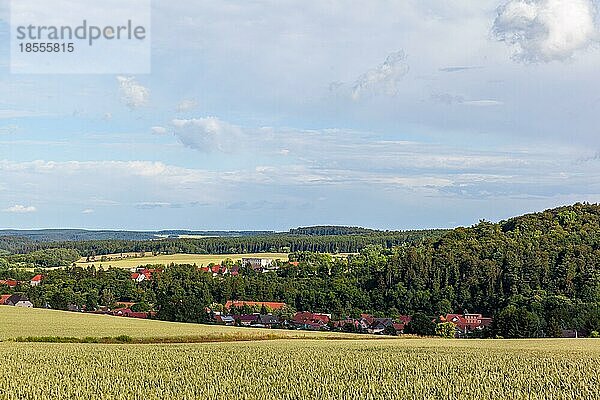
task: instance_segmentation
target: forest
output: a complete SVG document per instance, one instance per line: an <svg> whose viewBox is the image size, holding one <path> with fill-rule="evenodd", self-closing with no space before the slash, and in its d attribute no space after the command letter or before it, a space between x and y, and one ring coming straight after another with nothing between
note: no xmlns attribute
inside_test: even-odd
<svg viewBox="0 0 600 400"><path fill-rule="evenodd" d="M445 230L426 230L387 232L380 231L351 233L339 227L337 232L344 232L337 235L330 227L325 235L317 232L324 232L319 229L306 233L291 234L287 233L275 234L261 234L231 237L179 238L167 238L159 240L98 240L55 242L42 242L27 240L23 238L11 237L0 238L0 249L13 253L30 253L36 251L52 249L70 249L75 250L83 257L126 252L142 252L158 254L174 254L178 253L199 254L232 254L270 252L287 252L307 251L325 253L354 253L369 245L378 245L388 248L406 243L418 242L430 237L440 237Z"/></svg>
<svg viewBox="0 0 600 400"><path fill-rule="evenodd" d="M342 259L321 253L319 237L301 238L306 244L314 240L314 247L292 252L289 260L300 262L297 266L284 262L276 272L260 274L244 266L238 276L213 276L188 265L173 265L166 268L157 280L135 284L130 280L128 271L69 268L48 272L44 284L33 288L23 288L38 307L47 303L53 308L64 308L70 303L86 304L91 307L121 300L132 300L156 309L161 320L201 322L203 308L212 303L223 303L230 299L272 301L284 301L297 310L331 313L338 317L355 316L363 312L392 317L402 314L424 313L432 318L450 312L478 312L495 317L492 335L507 337L527 337L560 336L562 329L576 329L584 334L600 329L600 206L593 204L576 204L494 223L482 221L472 227L455 229L442 234L422 237L418 240L393 243L383 234L376 234L372 243L365 244L357 254ZM5 257L0 270L0 280L16 273ZM76 249L84 254L92 248L89 243L86 248ZM358 235L354 236L359 244L366 236Z"/></svg>

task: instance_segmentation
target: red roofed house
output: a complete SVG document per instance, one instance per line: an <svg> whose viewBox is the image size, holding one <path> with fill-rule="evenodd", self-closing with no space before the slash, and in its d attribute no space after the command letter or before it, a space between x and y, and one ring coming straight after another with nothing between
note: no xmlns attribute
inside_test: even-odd
<svg viewBox="0 0 600 400"><path fill-rule="evenodd" d="M202 267L199 269L203 272L208 272L212 273L213 277L218 275L227 273L228 271L227 267L219 265L211 265L213 266Z"/></svg>
<svg viewBox="0 0 600 400"><path fill-rule="evenodd" d="M306 312L297 312L294 316L292 320L294 324L299 325L305 328L310 329L321 329L325 328L330 321L332 315L328 314L322 314Z"/></svg>
<svg viewBox="0 0 600 400"><path fill-rule="evenodd" d="M39 274L36 274L30 281L30 285L32 286L36 286L40 285L41 282L43 278L43 275Z"/></svg>
<svg viewBox="0 0 600 400"><path fill-rule="evenodd" d="M400 315L397 323L394 323L394 328L395 328L397 332L403 332L406 327L410 322L412 319L412 317L407 315Z"/></svg>
<svg viewBox="0 0 600 400"><path fill-rule="evenodd" d="M7 279L9 280L0 280L0 285L6 285L12 288L15 288L19 283L18 281L11 279Z"/></svg>
<svg viewBox="0 0 600 400"><path fill-rule="evenodd" d="M467 313L463 315L459 314L448 314L444 317L445 316L440 316L440 321L445 322L452 322L456 326L458 334L463 335L468 333L477 329L482 329L490 326L492 322L492 318L483 317L482 314L471 314Z"/></svg>
<svg viewBox="0 0 600 400"><path fill-rule="evenodd" d="M140 283L146 279L146 278L145 274L136 272L131 274L131 279L136 282L139 283Z"/></svg>
<svg viewBox="0 0 600 400"><path fill-rule="evenodd" d="M133 311L129 308L120 308L112 311L111 314L115 316L119 316L133 318L137 318L144 319L148 318L149 314L148 312L135 312Z"/></svg>
<svg viewBox="0 0 600 400"><path fill-rule="evenodd" d="M253 306L257 306L261 307L264 306L272 310L279 310L285 307L287 303L275 302L267 302L245 301L230 301L232 300L226 302L225 307L228 310L233 307L239 308L245 305L252 307Z"/></svg>

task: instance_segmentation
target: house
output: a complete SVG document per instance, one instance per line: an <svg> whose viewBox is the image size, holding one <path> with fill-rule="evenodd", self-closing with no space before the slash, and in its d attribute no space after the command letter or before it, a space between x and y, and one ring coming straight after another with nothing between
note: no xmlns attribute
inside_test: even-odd
<svg viewBox="0 0 600 400"><path fill-rule="evenodd" d="M258 271L266 272L272 269L273 263L273 259L267 258L242 258L241 263L244 266L249 266L255 270Z"/></svg>
<svg viewBox="0 0 600 400"><path fill-rule="evenodd" d="M375 318L372 315L368 314L361 314L361 318L358 320L357 329L363 332L368 332L369 329L374 322Z"/></svg>
<svg viewBox="0 0 600 400"><path fill-rule="evenodd" d="M271 328L277 325L279 325L280 321L278 317L271 314L260 314L262 315L258 315L258 317L256 321L252 324L252 326L257 327L267 328Z"/></svg>
<svg viewBox="0 0 600 400"><path fill-rule="evenodd" d="M38 286L40 285L43 278L43 275L39 274L36 274L30 281L30 286Z"/></svg>
<svg viewBox="0 0 600 400"><path fill-rule="evenodd" d="M32 308L33 304L30 302L28 298L23 295L18 294L14 294L5 300L5 305L20 307L28 308Z"/></svg>
<svg viewBox="0 0 600 400"><path fill-rule="evenodd" d="M331 314L323 314L307 312L297 312L292 319L292 323L301 329L318 330L326 329L328 324L331 319Z"/></svg>
<svg viewBox="0 0 600 400"><path fill-rule="evenodd" d="M239 308L243 307L245 305L252 307L255 306L261 307L265 306L267 309L274 310L279 310L283 309L286 305L286 303L278 302L269 302L247 301L230 301L232 300L226 302L225 309L228 310L232 308L232 307Z"/></svg>
<svg viewBox="0 0 600 400"><path fill-rule="evenodd" d="M452 322L456 327L457 332L456 332L458 336L466 335L471 332L475 330L480 330L491 326L492 318L484 317L480 314L464 313L466 314L448 314L439 318L441 322Z"/></svg>
<svg viewBox="0 0 600 400"><path fill-rule="evenodd" d="M227 274L228 270L226 266L218 265L211 265L213 266L199 267L200 271L210 273L214 276L213 277L220 275Z"/></svg>
<svg viewBox="0 0 600 400"><path fill-rule="evenodd" d="M235 321L241 326L250 326L256 323L258 319L259 315L260 314L244 314L240 315L235 315L233 316Z"/></svg>
<svg viewBox="0 0 600 400"><path fill-rule="evenodd" d="M141 273L136 272L131 274L131 279L137 283L139 283L143 282L146 278L146 276L142 273Z"/></svg>
<svg viewBox="0 0 600 400"><path fill-rule="evenodd" d="M0 285L6 285L10 287L10 288L14 288L20 283L17 281L12 279L9 279L5 280L0 280Z"/></svg>
<svg viewBox="0 0 600 400"><path fill-rule="evenodd" d="M110 314L114 316L119 316L133 318L137 318L144 319L148 318L149 314L150 313L144 312L135 312L128 308L120 308L112 311Z"/></svg>
<svg viewBox="0 0 600 400"><path fill-rule="evenodd" d="M6 300L12 296L9 294L5 294L7 295L0 295L0 305L5 305Z"/></svg>
<svg viewBox="0 0 600 400"><path fill-rule="evenodd" d="M371 334L380 334L384 333L384 331L390 327L393 327L394 323L392 319L390 318L374 318L374 319L371 325L367 328L367 332Z"/></svg>
<svg viewBox="0 0 600 400"><path fill-rule="evenodd" d="M150 269L143 267L138 267L140 268L132 269L131 279L138 283L140 283L143 281L150 281L154 279L154 276L162 272L162 269Z"/></svg>
<svg viewBox="0 0 600 400"><path fill-rule="evenodd" d="M296 261L292 262L289 262L290 265L296 267L298 267L300 263Z"/></svg>

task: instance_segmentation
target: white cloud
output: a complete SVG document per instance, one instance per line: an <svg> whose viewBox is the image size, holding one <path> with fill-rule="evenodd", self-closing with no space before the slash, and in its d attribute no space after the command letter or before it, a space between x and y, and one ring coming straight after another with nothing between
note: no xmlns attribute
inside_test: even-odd
<svg viewBox="0 0 600 400"><path fill-rule="evenodd" d="M80 213L85 214L92 214L96 211L93 209L85 209Z"/></svg>
<svg viewBox="0 0 600 400"><path fill-rule="evenodd" d="M180 141L183 145L200 151L207 152L213 151L230 152L243 146L242 142L245 136L240 128L223 121L215 117L206 117L195 119L176 119L172 121L174 129L174 134Z"/></svg>
<svg viewBox="0 0 600 400"><path fill-rule="evenodd" d="M351 96L353 100L357 100L366 94L383 94L391 96L395 96L398 92L398 87L399 81L409 72L409 66L406 60L406 54L402 51L398 51L389 55L384 62L384 63L373 69L368 71L362 75L353 83Z"/></svg>
<svg viewBox="0 0 600 400"><path fill-rule="evenodd" d="M3 212L14 213L32 213L37 211L36 207L32 206L14 205L14 206L4 209Z"/></svg>
<svg viewBox="0 0 600 400"><path fill-rule="evenodd" d="M576 51L587 48L598 39L598 30L595 23L596 9L593 0L510 0L498 8L498 14L494 22L493 33L497 39L514 46L515 50L514 59L525 62L548 62L557 60L561 61L571 58Z"/></svg>
<svg viewBox="0 0 600 400"><path fill-rule="evenodd" d="M191 99L184 99L178 104L177 108L177 112L180 113L187 112L195 109L198 105L198 104L195 100Z"/></svg>
<svg viewBox="0 0 600 400"><path fill-rule="evenodd" d="M117 78L121 99L130 109L136 109L148 105L149 101L150 93L149 89L138 83L134 77L130 77L118 76Z"/></svg>

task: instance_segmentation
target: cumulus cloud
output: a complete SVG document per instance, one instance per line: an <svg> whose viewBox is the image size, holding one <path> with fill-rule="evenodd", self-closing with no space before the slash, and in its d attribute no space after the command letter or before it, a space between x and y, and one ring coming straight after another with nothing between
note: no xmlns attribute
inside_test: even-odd
<svg viewBox="0 0 600 400"><path fill-rule="evenodd" d="M147 105L149 101L150 93L149 89L137 82L134 77L117 76L117 79L122 102L126 104L131 109L136 109Z"/></svg>
<svg viewBox="0 0 600 400"><path fill-rule="evenodd" d="M393 96L398 93L398 86L400 81L409 71L409 66L407 62L407 57L404 51L398 51L389 55L383 63L375 68L366 72L356 79L352 87L351 98L356 101L366 94L383 94Z"/></svg>
<svg viewBox="0 0 600 400"><path fill-rule="evenodd" d="M181 143L187 147L206 152L214 151L229 152L239 148L244 138L243 132L241 128L230 124L215 117L206 117L195 119L176 119L171 122L174 128L174 135L179 139Z"/></svg>
<svg viewBox="0 0 600 400"><path fill-rule="evenodd" d="M562 61L571 58L576 51L585 49L598 40L598 31L595 21L596 9L593 0L510 0L498 8L498 13L493 26L493 33L496 39L513 46L515 50L514 59L519 61L532 63L541 62Z"/></svg>
<svg viewBox="0 0 600 400"><path fill-rule="evenodd" d="M17 205L12 206L5 209L3 209L3 212L13 213L17 213L21 214L26 213L32 213L37 211L36 207L32 206L26 206L17 204Z"/></svg>

